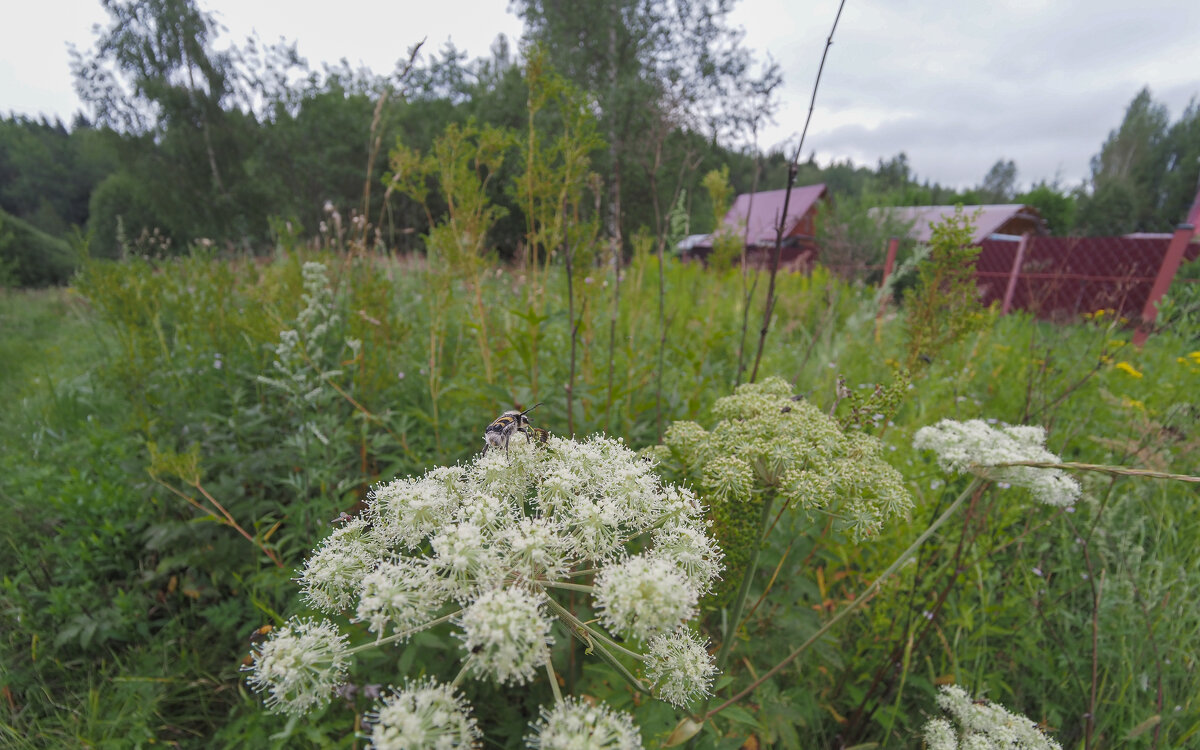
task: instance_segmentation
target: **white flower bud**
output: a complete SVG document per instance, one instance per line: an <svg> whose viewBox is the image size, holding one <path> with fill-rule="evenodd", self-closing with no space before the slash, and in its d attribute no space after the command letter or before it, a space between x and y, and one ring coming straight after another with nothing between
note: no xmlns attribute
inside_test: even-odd
<svg viewBox="0 0 1200 750"><path fill-rule="evenodd" d="M389 625L396 632L410 631L431 620L447 598L445 588L438 585L425 563L411 558L401 558L397 560L383 562L373 571L363 578L355 620L368 623L368 629L383 638Z"/></svg>

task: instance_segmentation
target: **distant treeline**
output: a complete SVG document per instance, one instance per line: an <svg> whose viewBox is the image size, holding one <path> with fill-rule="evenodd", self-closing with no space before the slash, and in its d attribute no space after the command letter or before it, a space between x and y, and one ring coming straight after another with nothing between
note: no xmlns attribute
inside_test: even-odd
<svg viewBox="0 0 1200 750"><path fill-rule="evenodd" d="M89 111L69 124L15 115L0 120L0 283L30 285L61 282L71 273L64 242L97 256L116 257L148 236L159 251L177 251L203 238L220 247L260 253L282 232L302 236L320 233L330 204L346 217L365 214L378 244L396 251L421 250L430 215L413 200L384 190L389 150L396 142L425 153L449 124L469 122L528 132L527 45L540 45L547 63L590 96L603 144L591 157L598 178L594 207L604 218L606 233L626 243L641 227L663 237L671 207L682 198L694 233L711 231L714 220L710 195L700 187L703 174L726 166L735 193L784 187L789 156L779 151L760 153L754 134L776 108L777 68L758 65L725 22L728 8L667 0L575 3L565 10L550 1L522 0L514 4L526 23L521 52L499 38L488 57L470 61L450 45L436 53L412 49L387 76L342 65L315 70L289 45L265 46L255 40L217 51L214 22L190 0L137 0L105 4L113 22L99 34L94 50L72 52L77 88ZM1039 207L1055 234L1117 234L1135 231L1168 231L1182 218L1196 191L1200 162L1200 107L1194 100L1175 123L1145 88L1131 101L1123 121L1099 148L1088 184L1072 190L1046 180L1019 194L1017 166L1000 158L974 189L956 190L919 178L902 152L869 168L842 162L821 168L811 156L800 168L798 184L827 183L834 201L833 221L854 222L871 205L1025 202ZM526 224L506 179L496 179L490 200L506 210L488 240L502 257L519 251ZM551 138L558 123L545 114L538 124ZM639 24L628 23L637 4Z"/></svg>

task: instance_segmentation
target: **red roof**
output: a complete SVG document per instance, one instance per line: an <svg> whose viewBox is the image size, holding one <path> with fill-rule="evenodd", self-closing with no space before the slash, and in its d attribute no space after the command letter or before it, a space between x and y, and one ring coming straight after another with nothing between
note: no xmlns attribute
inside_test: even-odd
<svg viewBox="0 0 1200 750"><path fill-rule="evenodd" d="M747 240L750 245L774 244L780 216L782 214L786 190L781 189L750 194L739 194L724 219L724 224L735 228L739 234L748 227ZM788 205L788 213L784 236L789 236L797 224L827 192L825 184L793 187Z"/></svg>

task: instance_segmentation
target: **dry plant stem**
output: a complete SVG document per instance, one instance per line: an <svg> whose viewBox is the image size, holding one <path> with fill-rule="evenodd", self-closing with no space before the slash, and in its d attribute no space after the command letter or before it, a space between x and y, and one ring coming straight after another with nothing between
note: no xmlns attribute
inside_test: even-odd
<svg viewBox="0 0 1200 750"><path fill-rule="evenodd" d="M220 513L224 518L223 523L230 526L264 553L280 568L285 567L275 551L266 547L264 543L255 538L239 525L229 512L197 482L189 484L202 494ZM185 493L172 485L152 475L154 481L186 501L203 512L211 514L212 510L203 506Z"/></svg>
<svg viewBox="0 0 1200 750"><path fill-rule="evenodd" d="M740 692L717 707L703 714L703 720L707 720L751 694L764 682L776 674L793 661L845 618L871 599L876 594L883 583L904 565L907 561L958 509L976 490L982 484L982 480L974 479L948 508L886 569L876 579L865 591L850 604L840 611L808 639L777 664Z"/></svg>
<svg viewBox="0 0 1200 750"><path fill-rule="evenodd" d="M823 69L845 1L841 1L822 54L810 101L810 106L797 148L789 166L787 184L783 209L776 235L775 249L764 308L764 314L754 366L749 381L755 383L773 311L775 282L781 257L783 234L787 220L787 212L805 138L815 106L815 102Z"/></svg>
<svg viewBox="0 0 1200 750"><path fill-rule="evenodd" d="M665 357L665 347L667 332L665 313L665 290L664 243L661 236L658 243L658 280L659 284L658 305L659 340L658 361L656 379L656 408L657 442L662 444L663 430L663 418L661 405L662 385Z"/></svg>
<svg viewBox="0 0 1200 750"><path fill-rule="evenodd" d="M619 244L612 241L613 251L614 291L610 310L610 329L608 359L608 377L605 422L605 434L610 433L610 427L613 398L615 353L615 336L619 313L620 297L621 262L621 248Z"/></svg>
<svg viewBox="0 0 1200 750"><path fill-rule="evenodd" d="M1108 465L1101 465L1073 462L1044 462L1020 461L993 464L997 467L1024 466L1038 468L1090 471L1116 476L1130 476L1171 480L1192 483L1200 483L1200 476L1185 475Z"/></svg>
<svg viewBox="0 0 1200 750"><path fill-rule="evenodd" d="M575 311L573 289L573 252L564 234L563 248L567 281L568 303L568 317L570 328L570 339L571 345L569 379L566 385L567 409L568 435L573 437L575 433L574 426L573 394L576 368L576 353L578 325L575 316ZM564 203L563 209L564 227L566 218L566 207Z"/></svg>

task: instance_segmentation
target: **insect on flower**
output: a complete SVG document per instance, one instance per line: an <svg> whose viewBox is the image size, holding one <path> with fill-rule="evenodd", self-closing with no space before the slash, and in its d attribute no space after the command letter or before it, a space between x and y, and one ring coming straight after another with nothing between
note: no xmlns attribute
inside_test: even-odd
<svg viewBox="0 0 1200 750"><path fill-rule="evenodd" d="M530 422L526 415L531 411L543 404L539 403L523 411L510 410L505 412L486 427L484 437L485 443L484 456L490 448L504 448L507 455L509 441L514 434L519 432L525 435L528 441L532 441L530 433Z"/></svg>

